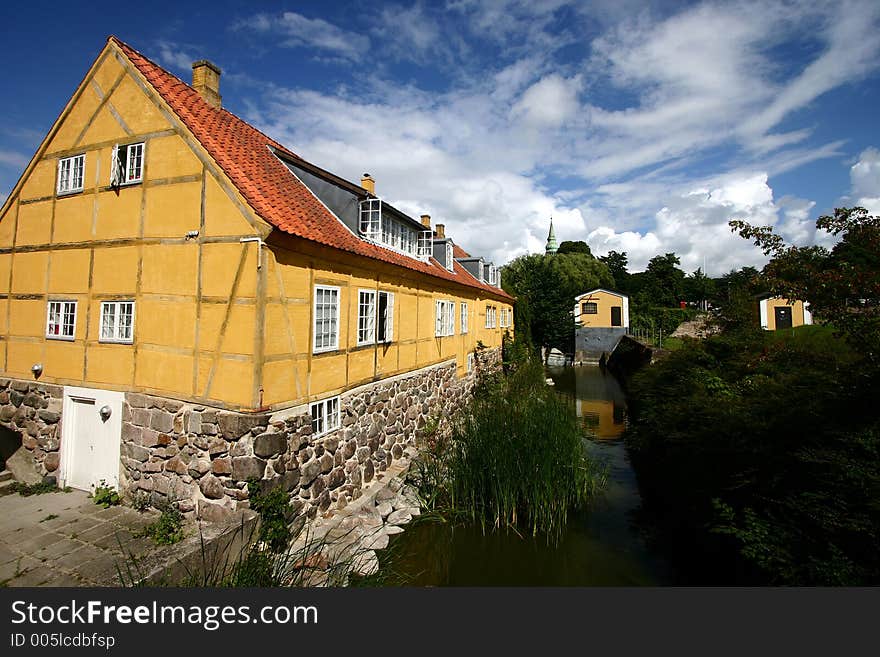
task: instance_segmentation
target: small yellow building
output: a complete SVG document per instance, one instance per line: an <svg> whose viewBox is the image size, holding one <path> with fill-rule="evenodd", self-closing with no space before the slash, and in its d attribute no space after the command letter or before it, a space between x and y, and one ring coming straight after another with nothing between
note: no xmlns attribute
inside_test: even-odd
<svg viewBox="0 0 880 657"><path fill-rule="evenodd" d="M768 295L759 299L758 304L759 321L762 328L766 330L777 330L787 328L792 328L812 324L812 316L809 309L809 303L797 300L793 301Z"/></svg>
<svg viewBox="0 0 880 657"><path fill-rule="evenodd" d="M629 301L627 295L606 289L596 288L580 295L575 299L574 316L577 323L584 327L591 328L629 328Z"/></svg>
<svg viewBox="0 0 880 657"><path fill-rule="evenodd" d="M497 276L472 269L473 258L430 224L430 217L412 218L382 200L368 174L356 185L306 161L221 107L220 69L206 61L193 63L193 85L187 85L118 39L110 37L0 210L0 422L20 433L39 470L75 487L91 489L100 481L180 501L181 508L211 517L235 507L250 476L282 482L307 513L357 498L361 485L413 444L416 429L432 416L454 411L473 380L475 346L482 342L489 360L499 358L503 332L512 330L512 298L501 290Z"/></svg>

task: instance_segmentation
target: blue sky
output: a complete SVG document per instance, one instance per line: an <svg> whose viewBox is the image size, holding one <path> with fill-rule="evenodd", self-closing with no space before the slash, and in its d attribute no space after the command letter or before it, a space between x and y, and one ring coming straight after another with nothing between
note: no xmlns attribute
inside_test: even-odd
<svg viewBox="0 0 880 657"><path fill-rule="evenodd" d="M311 161L354 181L369 170L381 196L415 216L427 211L463 247L503 263L520 254L542 250L551 215L559 239L585 239L598 255L612 249L628 252L633 269L641 269L652 255L675 251L689 272L706 262L711 275L764 260L754 247L730 233L726 222L733 217L775 226L792 242L830 244L830 236L814 231L815 218L841 204L861 204L880 214L880 4L873 0L845 2L682 2L474 0L405 3L307 2L267 3L226 1L192 4L156 0L150 3L89 3L88 12L74 3L6 3L0 11L4 103L0 104L0 199L5 197L109 35L114 34L188 82L192 60L208 57L222 68L221 90L224 105Z"/></svg>

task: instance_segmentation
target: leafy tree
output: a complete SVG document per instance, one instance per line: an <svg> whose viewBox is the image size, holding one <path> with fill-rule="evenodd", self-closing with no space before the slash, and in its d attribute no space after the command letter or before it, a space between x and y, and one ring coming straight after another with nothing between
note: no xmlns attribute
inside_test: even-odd
<svg viewBox="0 0 880 657"><path fill-rule="evenodd" d="M679 268L680 260L674 253L668 253L662 256L656 256L649 261L646 271L646 282L641 294L649 301L650 305L661 306L675 306L683 296L684 288L685 272Z"/></svg>
<svg viewBox="0 0 880 657"><path fill-rule="evenodd" d="M574 324L571 313L576 295L596 287L608 287L612 285L612 279L605 265L591 256L581 253L559 253L549 256L535 254L522 256L502 268L502 285L505 290L517 298L515 319L518 332L524 329L530 332L534 347L559 348L568 352L572 347Z"/></svg>
<svg viewBox="0 0 880 657"><path fill-rule="evenodd" d="M629 275L627 271L628 259L626 252L622 252L610 251L606 256L602 256L598 259L605 264L614 280L614 286L616 290L623 292L629 292L628 285L628 281Z"/></svg>
<svg viewBox="0 0 880 657"><path fill-rule="evenodd" d="M732 270L714 281L714 292L710 298L715 311L713 315L715 322L726 330L741 329L752 329L756 327L758 322L756 300L757 295L767 291L767 287L760 272L755 267L747 266L737 270Z"/></svg>
<svg viewBox="0 0 880 657"><path fill-rule="evenodd" d="M697 303L709 300L715 294L715 280L705 275L700 267L691 275L687 276L684 280L684 297L687 301Z"/></svg>
<svg viewBox="0 0 880 657"><path fill-rule="evenodd" d="M560 254L579 253L592 256L590 248L585 241L564 241L560 243L557 251L557 255Z"/></svg>
<svg viewBox="0 0 880 657"><path fill-rule="evenodd" d="M770 292L785 298L808 301L814 316L832 323L852 342L874 360L880 357L880 217L870 215L863 207L835 208L834 215L822 215L816 222L816 226L840 237L840 241L830 250L817 246L800 247L787 245L769 226L754 227L743 221L732 220L729 225L743 237L754 241L771 259L764 269L764 275Z"/></svg>

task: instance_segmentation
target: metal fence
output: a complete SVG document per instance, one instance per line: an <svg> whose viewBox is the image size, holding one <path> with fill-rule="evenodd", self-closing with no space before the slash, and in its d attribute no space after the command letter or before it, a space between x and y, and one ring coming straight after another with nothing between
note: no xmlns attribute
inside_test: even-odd
<svg viewBox="0 0 880 657"><path fill-rule="evenodd" d="M662 328L632 328L627 335L647 345L662 348L663 340L663 335Z"/></svg>

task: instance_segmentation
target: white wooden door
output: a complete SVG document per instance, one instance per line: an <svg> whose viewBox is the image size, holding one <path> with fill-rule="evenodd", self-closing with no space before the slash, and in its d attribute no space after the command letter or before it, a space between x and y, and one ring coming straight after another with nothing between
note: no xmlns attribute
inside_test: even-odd
<svg viewBox="0 0 880 657"><path fill-rule="evenodd" d="M61 484L84 490L92 490L103 481L117 489L119 484L121 421L123 393L83 388L65 387L64 393L61 450Z"/></svg>

